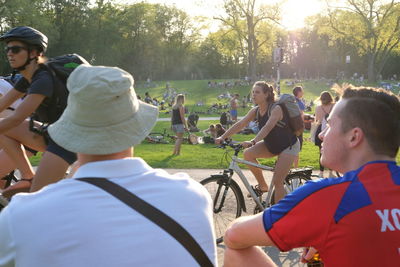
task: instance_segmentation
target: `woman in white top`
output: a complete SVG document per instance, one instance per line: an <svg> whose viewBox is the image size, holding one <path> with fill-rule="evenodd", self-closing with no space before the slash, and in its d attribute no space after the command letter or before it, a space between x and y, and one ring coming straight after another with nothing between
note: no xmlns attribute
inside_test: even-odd
<svg viewBox="0 0 400 267"><path fill-rule="evenodd" d="M320 154L320 158L321 156L321 145L322 141L318 138L318 134L325 129L326 125L326 120L328 116L333 108L334 104L335 104L332 96L328 91L325 91L321 92L320 97L316 100L320 102L320 105L316 106L315 113L315 119L318 126L315 137L315 143L319 148ZM320 170L319 177L323 178L324 166L320 164ZM331 170L329 173L329 177L333 176Z"/></svg>

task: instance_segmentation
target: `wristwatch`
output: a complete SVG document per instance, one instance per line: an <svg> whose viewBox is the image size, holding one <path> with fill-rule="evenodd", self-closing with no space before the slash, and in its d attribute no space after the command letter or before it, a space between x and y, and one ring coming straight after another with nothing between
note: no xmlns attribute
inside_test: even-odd
<svg viewBox="0 0 400 267"><path fill-rule="evenodd" d="M254 140L254 139L250 141L252 143L253 147L256 143Z"/></svg>

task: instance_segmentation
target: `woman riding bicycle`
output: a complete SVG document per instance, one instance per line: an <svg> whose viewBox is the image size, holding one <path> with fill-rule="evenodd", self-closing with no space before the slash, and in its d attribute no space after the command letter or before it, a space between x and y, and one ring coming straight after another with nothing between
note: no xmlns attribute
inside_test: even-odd
<svg viewBox="0 0 400 267"><path fill-rule="evenodd" d="M3 196L10 197L17 192L28 191L35 191L48 184L59 180L63 178L68 168L76 159L75 153L70 152L59 146L50 139L45 128L61 116L62 110L53 115L54 110L50 108L56 94L55 82L59 82L41 65L45 60L43 56L48 44L48 39L44 34L30 27L22 26L12 29L0 37L0 41L6 42L6 52L9 63L12 68L23 76L7 94L0 99L0 112L8 107L17 100L26 95L23 101L13 113L0 121L0 146L4 149L0 153L0 163L3 158L10 157L15 165L21 172L22 180L2 192ZM20 145L44 152L36 173L33 169L26 155L24 147ZM11 167L2 165L0 168ZM48 118L56 118L51 120Z"/></svg>
<svg viewBox="0 0 400 267"><path fill-rule="evenodd" d="M285 196L286 193L284 187L283 182L300 150L300 145L296 136L288 125L289 118L285 115L282 109L279 105L274 105L275 101L274 91L272 86L262 81L258 81L254 85L251 91L252 99L256 106L249 111L244 118L237 122L220 137L215 140L217 144L229 137L245 128L249 123L255 119L258 121L260 131L252 140L243 142L242 146L246 148L244 151L244 159L258 164L257 158L270 158L278 155L278 157L274 171L273 178L275 189L275 203ZM259 195L269 190L268 186L265 180L261 169L251 166L248 167L254 175L258 183L255 189ZM286 126L277 125L278 121L284 121Z"/></svg>

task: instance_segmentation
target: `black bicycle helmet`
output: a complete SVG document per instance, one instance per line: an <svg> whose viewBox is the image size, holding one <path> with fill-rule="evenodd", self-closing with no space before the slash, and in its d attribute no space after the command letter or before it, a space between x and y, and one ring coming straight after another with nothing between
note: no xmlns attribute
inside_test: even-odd
<svg viewBox="0 0 400 267"><path fill-rule="evenodd" d="M46 35L35 29L27 26L20 26L12 29L6 33L1 36L0 37L0 41L6 41L4 42L15 41L20 41L25 43L31 46L38 48L39 52L45 52L47 48L48 43L48 39Z"/></svg>

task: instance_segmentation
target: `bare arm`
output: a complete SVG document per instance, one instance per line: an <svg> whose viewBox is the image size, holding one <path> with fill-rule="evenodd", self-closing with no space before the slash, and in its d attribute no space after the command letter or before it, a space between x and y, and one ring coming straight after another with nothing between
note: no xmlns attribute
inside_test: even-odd
<svg viewBox="0 0 400 267"><path fill-rule="evenodd" d="M324 113L321 106L317 106L315 109L315 119L316 123L320 124L322 121L324 114Z"/></svg>
<svg viewBox="0 0 400 267"><path fill-rule="evenodd" d="M256 116L256 112L257 108L252 108L246 115L245 117L238 121L231 127L220 137L218 137L222 139L221 140L228 138L234 134L238 132L244 128L248 125L250 121L254 120L254 119Z"/></svg>
<svg viewBox="0 0 400 267"><path fill-rule="evenodd" d="M17 126L21 123L33 113L38 107L42 102L44 100L45 96L40 94L29 94L24 100L12 114L8 117L0 121L0 134L5 132ZM7 95L3 98L7 97L8 93Z"/></svg>
<svg viewBox="0 0 400 267"><path fill-rule="evenodd" d="M15 101L24 96L24 93L22 93L13 88L9 91L5 95L0 98L0 112L4 111L6 109L14 103Z"/></svg>
<svg viewBox="0 0 400 267"><path fill-rule="evenodd" d="M272 110L271 114L267 122L266 123L260 130L256 136L253 140L256 143L266 137L269 133L275 126L280 119L281 121L283 117L283 113L281 107L278 105L276 105Z"/></svg>
<svg viewBox="0 0 400 267"><path fill-rule="evenodd" d="M241 249L248 248L254 246L273 246L275 245L266 232L264 227L263 220L263 212L258 214L249 216L244 216L237 219L229 226L225 234L224 238L224 242L226 246L232 249Z"/></svg>

